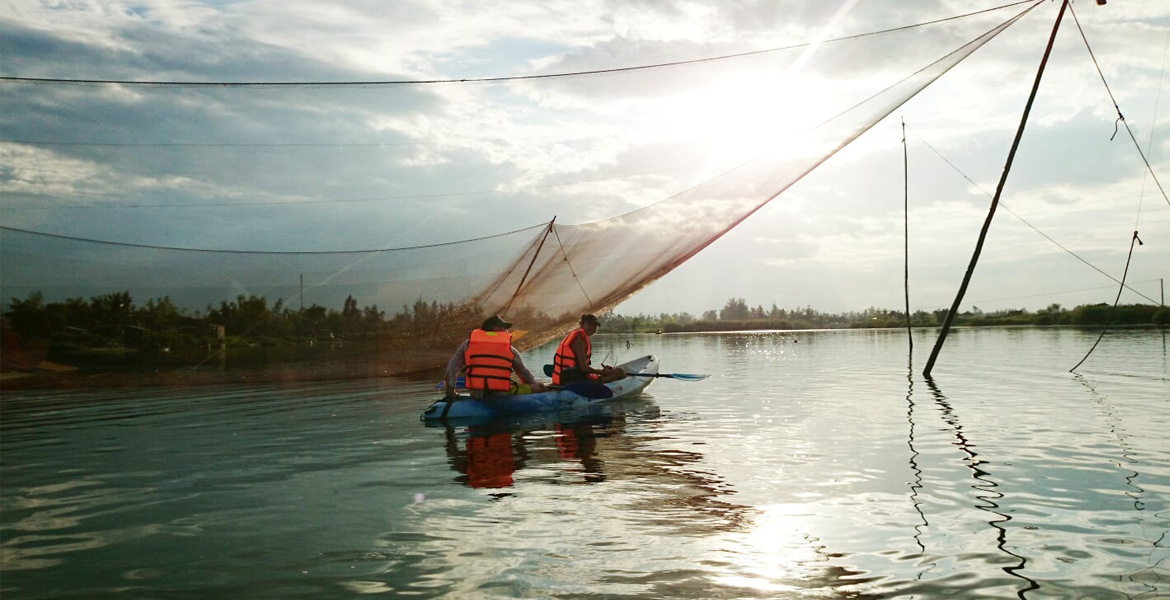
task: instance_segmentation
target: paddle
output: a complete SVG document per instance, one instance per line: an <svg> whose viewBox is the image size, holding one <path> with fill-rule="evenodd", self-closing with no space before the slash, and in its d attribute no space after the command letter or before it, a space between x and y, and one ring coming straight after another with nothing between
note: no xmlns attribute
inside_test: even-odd
<svg viewBox="0 0 1170 600"><path fill-rule="evenodd" d="M627 373L627 376L636 376L662 378L669 378L687 382L700 381L709 377L709 374L697 374L675 373L668 374L648 373ZM544 372L546 376L551 376L554 367L551 363L544 365Z"/></svg>
<svg viewBox="0 0 1170 600"><path fill-rule="evenodd" d="M455 382L455 389L465 389L465 377L458 377ZM435 384L435 389L444 389L445 385L445 381L441 381Z"/></svg>
<svg viewBox="0 0 1170 600"><path fill-rule="evenodd" d="M663 374L657 373L634 373L626 375L628 376L650 377L659 378L669 378L687 382L700 381L709 377L709 374L698 374L676 373Z"/></svg>

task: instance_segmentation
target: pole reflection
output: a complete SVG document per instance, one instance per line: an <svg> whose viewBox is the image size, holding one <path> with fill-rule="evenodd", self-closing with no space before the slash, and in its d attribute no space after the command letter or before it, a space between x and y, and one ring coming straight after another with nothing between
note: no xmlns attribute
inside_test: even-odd
<svg viewBox="0 0 1170 600"><path fill-rule="evenodd" d="M908 385L906 397L907 403L907 418L909 429L907 444L910 452L909 465L914 474L914 481L910 487L910 497L912 504L922 523L914 526L915 533L913 537L921 553L925 554L926 549L922 541L923 528L930 526L925 514L922 509L922 503L919 498L919 492L923 487L922 471L918 464L919 453L915 447L915 426L914 415L915 403L913 397L914 386L912 354L908 360L907 379ZM926 571L918 573L919 580Z"/></svg>
<svg viewBox="0 0 1170 600"><path fill-rule="evenodd" d="M1137 453L1132 448L1128 441L1129 436L1123 427L1121 419L1116 413L1115 407L1106 403L1105 399L1091 383L1080 373L1074 373L1073 378L1087 390L1094 403L1104 415L1103 421L1115 439L1123 460L1116 462L1118 468L1128 472L1124 479L1128 490L1123 493L1133 501L1133 508L1138 513L1136 519L1138 525L1142 530L1144 538L1148 539L1146 532L1144 514L1146 506L1142 498L1147 491L1135 483L1141 474L1135 468L1139 463L1136 457ZM1126 575L1128 580L1148 588L1148 593L1157 593L1159 588L1134 578L1140 573L1149 572L1156 578L1160 577L1156 571L1157 563L1153 561L1153 557L1158 548L1159 542L1167 536L1165 529L1158 540L1153 542L1149 557L1151 564L1147 567ZM1133 598L1128 593L1126 598Z"/></svg>
<svg viewBox="0 0 1170 600"><path fill-rule="evenodd" d="M989 463L980 459L975 450L976 446L967 439L957 415L933 379L928 377L926 382L936 403L941 407L944 421L954 430L955 445L966 455L965 465L972 471L972 477L977 481L971 487L982 494L977 493L974 498L983 504L976 503L974 507L998 517L987 522L996 532L997 548L1004 554L1019 562L1001 569L1010 576L1020 580L1025 584L1024 588L1017 590L1017 598L1026 598L1027 592L1039 589L1039 583L1023 574L1028 559L1007 549L1007 530L1001 525L1012 520L1010 515L996 511L999 507L996 501L1004 498L1004 494L998 490L999 484L992 479L991 475L983 466Z"/></svg>

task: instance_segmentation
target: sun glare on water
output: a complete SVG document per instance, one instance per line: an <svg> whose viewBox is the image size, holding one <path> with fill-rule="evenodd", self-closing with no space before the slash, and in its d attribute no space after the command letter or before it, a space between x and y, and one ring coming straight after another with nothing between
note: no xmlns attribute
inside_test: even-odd
<svg viewBox="0 0 1170 600"><path fill-rule="evenodd" d="M728 566L730 572L716 576L715 580L724 585L770 593L798 591L800 587L796 584L811 577L809 565L818 565L824 561L824 557L818 554L817 542L807 531L803 531L804 518L800 513L803 507L796 505L773 505L758 508L762 511L757 517L750 531L738 533L727 542L732 546L727 549L728 555L734 557Z"/></svg>

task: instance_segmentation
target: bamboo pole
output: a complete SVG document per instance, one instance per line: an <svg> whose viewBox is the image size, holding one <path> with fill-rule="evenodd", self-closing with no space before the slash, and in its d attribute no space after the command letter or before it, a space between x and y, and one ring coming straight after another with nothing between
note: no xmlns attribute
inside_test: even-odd
<svg viewBox="0 0 1170 600"><path fill-rule="evenodd" d="M904 154L904 278L906 323L908 338L909 351L912 355L913 349L913 344L909 292L908 251L908 187L909 183L908 176L908 157L907 144L905 132L905 123L903 118L901 122L902 128L902 142Z"/></svg>
<svg viewBox="0 0 1170 600"><path fill-rule="evenodd" d="M922 374L929 379L931 372L970 282L988 232L1019 145L1049 57L1051 53L1058 30L1069 1L1063 0L1041 61L1017 131L1009 153L986 218L977 241L975 249L960 287L952 305L945 318L943 326Z"/></svg>
<svg viewBox="0 0 1170 600"><path fill-rule="evenodd" d="M506 316L516 298L518 297L529 274L543 246L555 223L556 216L555 215L546 228L544 234L539 243L534 254L515 291L502 312Z"/></svg>

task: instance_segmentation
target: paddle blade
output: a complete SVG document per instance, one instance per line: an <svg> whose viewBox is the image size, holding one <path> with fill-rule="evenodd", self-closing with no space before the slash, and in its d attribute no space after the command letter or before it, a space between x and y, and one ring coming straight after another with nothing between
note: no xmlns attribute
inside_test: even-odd
<svg viewBox="0 0 1170 600"><path fill-rule="evenodd" d="M676 379L682 381L700 381L709 377L709 374L696 374L676 373L667 375L671 378Z"/></svg>
<svg viewBox="0 0 1170 600"><path fill-rule="evenodd" d="M545 375L551 377L554 371L554 365L550 364L545 364L543 367L543 371Z"/></svg>
<svg viewBox="0 0 1170 600"><path fill-rule="evenodd" d="M455 384L455 389L465 389L465 377L457 377ZM444 389L445 385L445 382L441 381L435 385L435 389Z"/></svg>

